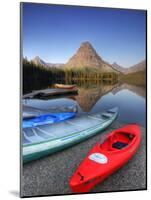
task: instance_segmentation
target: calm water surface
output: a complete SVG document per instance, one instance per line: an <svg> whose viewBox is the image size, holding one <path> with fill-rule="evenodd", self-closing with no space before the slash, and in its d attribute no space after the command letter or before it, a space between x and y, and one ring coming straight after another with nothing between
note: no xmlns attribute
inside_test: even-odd
<svg viewBox="0 0 151 200"><path fill-rule="evenodd" d="M79 115L89 113L94 113L108 109L117 106L120 108L118 119L119 122L126 123L138 123L143 126L145 127L146 125L146 92L145 87L135 86L124 83L125 84L117 85L102 85L90 87L79 87L78 90L78 95L74 96L67 97L65 96L61 98L43 100L41 99L29 99L23 100L23 103L27 105L45 109L57 106L64 106L77 105L78 107L78 111Z"/></svg>

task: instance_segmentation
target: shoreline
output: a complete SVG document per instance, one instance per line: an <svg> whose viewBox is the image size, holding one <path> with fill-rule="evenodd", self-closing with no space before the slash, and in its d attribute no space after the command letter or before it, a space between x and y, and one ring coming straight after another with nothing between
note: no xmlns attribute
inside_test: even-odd
<svg viewBox="0 0 151 200"><path fill-rule="evenodd" d="M23 197L33 196L58 195L64 194L64 195L68 194L72 194L72 193L69 187L69 181L74 172L85 157L89 151L95 144L95 143L99 141L101 136L106 134L113 130L118 128L123 125L115 121L110 127L101 133L96 135L93 137L87 140L62 151L24 165L22 169L23 169L21 189L21 193ZM141 127L142 135L142 139L141 144L136 154L128 163L115 173L109 177L103 182L95 187L90 193L107 192L119 191L128 190L141 190L146 189L146 132L146 128Z"/></svg>

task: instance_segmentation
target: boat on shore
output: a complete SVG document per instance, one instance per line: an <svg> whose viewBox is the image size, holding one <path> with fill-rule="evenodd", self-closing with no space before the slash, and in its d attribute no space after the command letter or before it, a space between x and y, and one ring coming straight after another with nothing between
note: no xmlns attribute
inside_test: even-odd
<svg viewBox="0 0 151 200"><path fill-rule="evenodd" d="M22 123L22 127L25 128L31 128L44 125L57 123L60 122L70 119L74 117L75 117L77 112L66 112L64 113L50 113L41 115L37 117L25 119L23 119Z"/></svg>
<svg viewBox="0 0 151 200"><path fill-rule="evenodd" d="M76 85L72 85L60 84L54 84L55 88L66 89L76 89L78 87Z"/></svg>
<svg viewBox="0 0 151 200"><path fill-rule="evenodd" d="M116 106L115 108L109 109L103 112L92 114L77 116L71 119L66 120L62 122L58 123L51 124L39 126L31 128L24 128L22 132L23 148L23 162L26 163L40 158L59 151L69 147L73 145L83 141L99 133L106 128L111 125L118 115L119 110Z"/></svg>
<svg viewBox="0 0 151 200"><path fill-rule="evenodd" d="M52 113L54 114L55 112L55 114L60 113L76 113L78 111L78 107L76 105L72 106L58 106L45 109L38 108L23 104L22 109L22 114L23 120L30 119L46 115Z"/></svg>
<svg viewBox="0 0 151 200"><path fill-rule="evenodd" d="M130 124L111 132L111 133L107 135L106 139L97 143L88 154L85 159L80 165L72 177L70 181L70 187L73 192L78 193L86 193L92 190L96 185L100 183L127 163L135 154L140 144L141 140L141 133L139 125L134 124Z"/></svg>
<svg viewBox="0 0 151 200"><path fill-rule="evenodd" d="M61 95L72 94L76 94L78 93L78 89L77 88L69 89L64 89L56 88L54 89L48 89L38 90L34 90L33 92L23 95L23 99L39 98L52 97Z"/></svg>

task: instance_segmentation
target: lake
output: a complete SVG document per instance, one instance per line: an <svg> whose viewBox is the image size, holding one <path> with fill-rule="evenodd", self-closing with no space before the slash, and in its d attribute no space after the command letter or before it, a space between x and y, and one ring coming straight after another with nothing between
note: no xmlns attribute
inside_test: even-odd
<svg viewBox="0 0 151 200"><path fill-rule="evenodd" d="M125 83L120 83L113 85L106 84L94 85L93 84L85 85L78 87L78 95L67 96L63 96L58 98L48 99L44 100L40 99L29 99L23 100L24 104L38 108L43 108L45 109L50 108L56 106L68 106L77 105L78 107L78 115L80 115L88 113L93 113L101 111L117 106L120 108L118 119L119 122L124 123L138 123L142 126L146 127L146 90L145 86L138 86L132 85Z"/></svg>

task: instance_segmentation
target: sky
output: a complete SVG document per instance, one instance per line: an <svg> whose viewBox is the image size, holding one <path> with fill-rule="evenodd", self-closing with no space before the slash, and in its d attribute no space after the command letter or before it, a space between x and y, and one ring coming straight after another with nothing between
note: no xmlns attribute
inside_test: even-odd
<svg viewBox="0 0 151 200"><path fill-rule="evenodd" d="M82 42L89 41L95 49L102 59L110 63L116 62L123 67L129 67L145 59L146 43L146 12L142 10L136 10L114 9L71 6L62 6L42 4L23 3L22 14L22 29L23 51L23 57L27 56L29 60L37 56L46 62L55 63L66 63L76 52Z"/></svg>

